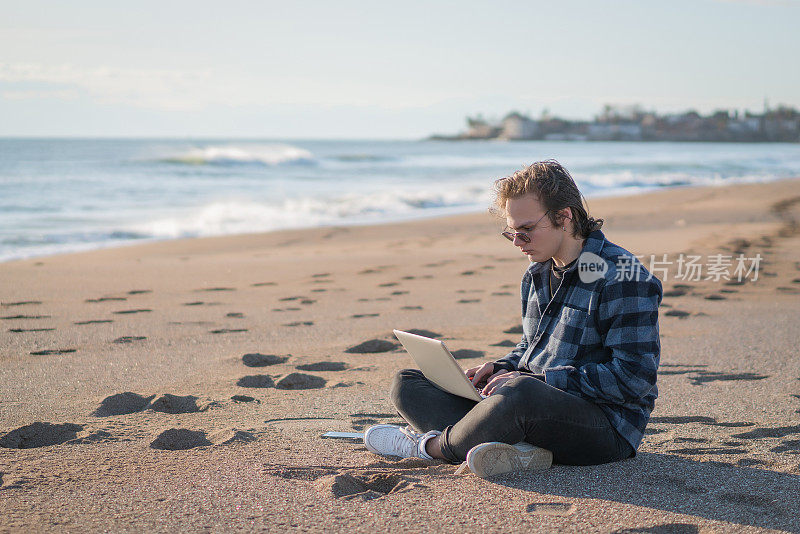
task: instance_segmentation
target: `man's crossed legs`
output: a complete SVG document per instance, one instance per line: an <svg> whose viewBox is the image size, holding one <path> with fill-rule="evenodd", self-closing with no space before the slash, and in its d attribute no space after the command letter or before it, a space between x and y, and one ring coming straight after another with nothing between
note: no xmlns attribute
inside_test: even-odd
<svg viewBox="0 0 800 534"><path fill-rule="evenodd" d="M494 442L513 444L523 442L551 452L554 463L574 465L589 465L617 461L631 456L634 450L615 430L602 410L590 402L557 389L533 377L523 376L511 380L489 397L478 403L446 392L433 385L418 369L405 369L397 373L391 388L391 398L400 415L417 431L427 433L422 439L421 448L415 456L429 457L425 451L425 442L432 437L441 454L433 454L452 463L462 463L472 449L482 444ZM367 447L374 452L392 454L372 447L367 439Z"/></svg>

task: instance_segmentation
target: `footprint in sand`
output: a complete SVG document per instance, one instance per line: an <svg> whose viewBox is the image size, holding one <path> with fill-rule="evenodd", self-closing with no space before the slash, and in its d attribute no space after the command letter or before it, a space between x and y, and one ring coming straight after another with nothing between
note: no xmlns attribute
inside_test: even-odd
<svg viewBox="0 0 800 534"><path fill-rule="evenodd" d="M306 326L310 326L314 325L314 321L294 321L296 322L292 322L284 324L281 326L289 327Z"/></svg>
<svg viewBox="0 0 800 534"><path fill-rule="evenodd" d="M510 296L514 295L510 292L504 291L500 291L502 292L495 292L491 293L491 296Z"/></svg>
<svg viewBox="0 0 800 534"><path fill-rule="evenodd" d="M680 319L684 319L690 315L690 312L682 311L684 310L677 310L673 309L673 310L666 311L664 315L668 316L677 317Z"/></svg>
<svg viewBox="0 0 800 534"><path fill-rule="evenodd" d="M55 424L47 422L37 422L20 427L0 437L0 447L15 449L26 449L43 447L62 444L79 439L78 433L82 431L84 426L79 424L67 423Z"/></svg>
<svg viewBox="0 0 800 534"><path fill-rule="evenodd" d="M290 373L277 381L275 384L276 389L291 390L316 389L323 388L327 382L324 378L318 376L301 373Z"/></svg>
<svg viewBox="0 0 800 534"><path fill-rule="evenodd" d="M143 294L152 293L152 290L131 290L126 293L130 295L134 295Z"/></svg>
<svg viewBox="0 0 800 534"><path fill-rule="evenodd" d="M274 308L270 311L277 312L296 311L298 311L302 309L298 307L287 307L285 308Z"/></svg>
<svg viewBox="0 0 800 534"><path fill-rule="evenodd" d="M481 302L481 299L461 299L456 302L460 304L473 303L477 303Z"/></svg>
<svg viewBox="0 0 800 534"><path fill-rule="evenodd" d="M303 371L332 371L330 372L339 371L343 371L349 368L346 362L325 361L307 364L297 365L296 369Z"/></svg>
<svg viewBox="0 0 800 534"><path fill-rule="evenodd" d="M523 333L523 329L522 325L515 325L503 331L503 333L512 334L521 334Z"/></svg>
<svg viewBox="0 0 800 534"><path fill-rule="evenodd" d="M377 313L367 313L363 314L357 314L351 315L351 318L362 318L377 317L381 314Z"/></svg>
<svg viewBox="0 0 800 534"><path fill-rule="evenodd" d="M256 438L252 433L235 429L227 429L209 434L203 431L178 428L173 428L164 431L160 434L151 442L150 447L154 449L167 450L186 450L198 447L227 444L237 442L245 442L254 441Z"/></svg>
<svg viewBox="0 0 800 534"><path fill-rule="evenodd" d="M346 500L358 500L367 501L379 498L418 486L417 480L410 477L390 472L360 473L343 472L336 474L323 476L314 482L315 488L321 493Z"/></svg>
<svg viewBox="0 0 800 534"><path fill-rule="evenodd" d="M111 313L116 314L130 314L145 313L153 311L150 309L132 309L130 310L126 310L114 311Z"/></svg>
<svg viewBox="0 0 800 534"><path fill-rule="evenodd" d="M44 422L37 422L32 424L20 427L0 437L0 447L18 449L35 448L59 444L66 442L77 437L77 432L83 429L82 425L69 423L59 424L55 424Z"/></svg>
<svg viewBox="0 0 800 534"><path fill-rule="evenodd" d="M196 289L195 292L222 292L233 291L237 290L235 288L227 287L213 287L211 288L206 288Z"/></svg>
<svg viewBox="0 0 800 534"><path fill-rule="evenodd" d="M659 416L651 417L650 422L656 424L664 423L665 424L680 424L699 423L704 425L731 428L747 427L754 426L754 423L750 422L717 422L715 418L704 416L693 416ZM736 435L732 437L740 437Z"/></svg>
<svg viewBox="0 0 800 534"><path fill-rule="evenodd" d="M189 302L181 304L184 306L198 306L203 305L206 303L203 301L192 301L194 302Z"/></svg>
<svg viewBox="0 0 800 534"><path fill-rule="evenodd" d="M477 272L468 270L469 271L464 271L459 274L462 276L471 276L477 274L475 273Z"/></svg>
<svg viewBox="0 0 800 534"><path fill-rule="evenodd" d="M209 331L209 333L214 334L239 333L242 332L246 332L249 330L247 329L242 328L238 329L222 328L221 329L217 329Z"/></svg>
<svg viewBox="0 0 800 534"><path fill-rule="evenodd" d="M800 425L789 426L768 428L758 428L744 433L736 434L731 437L735 438L747 439L756 438L782 438L791 435L800 434Z"/></svg>
<svg viewBox="0 0 800 534"><path fill-rule="evenodd" d="M315 292L320 293L325 292L328 290L324 288L315 288L317 289L312 289L311 292Z"/></svg>
<svg viewBox="0 0 800 534"><path fill-rule="evenodd" d="M379 420L371 418L359 418L351 420L351 426L353 430L360 431L366 427L371 426L377 424Z"/></svg>
<svg viewBox="0 0 800 534"><path fill-rule="evenodd" d="M347 349L343 352L355 354L378 353L391 351L399 347L399 345L383 339L370 339Z"/></svg>
<svg viewBox="0 0 800 534"><path fill-rule="evenodd" d="M240 378L237 382L237 386L248 388L270 388L275 386L274 380L268 375L250 375Z"/></svg>
<svg viewBox="0 0 800 534"><path fill-rule="evenodd" d="M303 305L311 305L317 302L316 301L315 299L309 299L307 298L305 299L300 300L300 304Z"/></svg>
<svg viewBox="0 0 800 534"><path fill-rule="evenodd" d="M307 298L303 296L290 296L292 297L287 297L279 298L278 300L282 302L293 301L301 300Z"/></svg>
<svg viewBox="0 0 800 534"><path fill-rule="evenodd" d="M260 400L258 400L253 397L245 395L233 395L230 399L237 403L247 403L254 402L258 404L260 404Z"/></svg>
<svg viewBox="0 0 800 534"><path fill-rule="evenodd" d="M678 297L685 296L688 292L688 290L683 288L678 288L669 290L663 292L663 297Z"/></svg>
<svg viewBox="0 0 800 534"><path fill-rule="evenodd" d="M724 373L700 370L698 371L694 371L698 376L688 377L692 385L701 385L707 382L718 381L752 381L765 379L769 377L768 375L761 375L749 372L745 373Z"/></svg>
<svg viewBox="0 0 800 534"><path fill-rule="evenodd" d="M151 402L149 409L153 411L172 414L193 413L205 411L217 404L209 400L198 402L198 397L191 395L181 396L169 394L164 394Z"/></svg>
<svg viewBox="0 0 800 534"><path fill-rule="evenodd" d="M783 293L796 294L800 293L800 289L794 288L795 287L778 286L775 290Z"/></svg>
<svg viewBox="0 0 800 534"><path fill-rule="evenodd" d="M285 363L288 359L288 355L287 357L270 354L252 353L247 353L242 356L242 361L245 366L252 367L261 367Z"/></svg>
<svg viewBox="0 0 800 534"><path fill-rule="evenodd" d="M51 318L51 315L26 315L20 314L18 315L12 315L8 316L0 317L0 319L8 320L29 319L40 319Z"/></svg>
<svg viewBox="0 0 800 534"><path fill-rule="evenodd" d="M127 344L136 341L148 339L144 336L123 336L113 340L112 343L123 344Z"/></svg>
<svg viewBox="0 0 800 534"><path fill-rule="evenodd" d="M311 274L312 278L323 278L328 277L332 274L330 273L318 273L316 274Z"/></svg>
<svg viewBox="0 0 800 534"><path fill-rule="evenodd" d="M513 341L509 340L504 340L497 343L492 344L489 346L504 347L514 347L518 344Z"/></svg>
<svg viewBox="0 0 800 534"><path fill-rule="evenodd" d="M669 449L668 452L673 453L691 455L704 455L741 454L748 452L746 449L729 447L698 447L696 448L689 448Z"/></svg>
<svg viewBox="0 0 800 534"><path fill-rule="evenodd" d="M402 306L401 309L404 310L421 310L424 308L421 306Z"/></svg>
<svg viewBox="0 0 800 534"><path fill-rule="evenodd" d="M240 312L230 312L226 314L226 317L231 318L244 318L244 314Z"/></svg>
<svg viewBox="0 0 800 534"><path fill-rule="evenodd" d="M112 323L113 321L114 320L107 319L103 319L101 320L90 320L74 322L73 324L78 325L100 324L108 323Z"/></svg>
<svg viewBox="0 0 800 534"><path fill-rule="evenodd" d="M31 355L55 355L73 353L77 352L77 349L68 348L66 349L50 349L35 351L30 352Z"/></svg>
<svg viewBox="0 0 800 534"><path fill-rule="evenodd" d="M734 279L727 281L723 285L730 286L740 286L745 284L747 280L732 280Z"/></svg>
<svg viewBox="0 0 800 534"><path fill-rule="evenodd" d="M10 332L17 333L34 332L53 331L56 329L54 328L12 328L8 330Z"/></svg>
<svg viewBox="0 0 800 534"><path fill-rule="evenodd" d="M654 423L677 424L699 423L706 424L712 424L716 422L714 418L706 416L654 416L650 418L650 422Z"/></svg>
<svg viewBox="0 0 800 534"><path fill-rule="evenodd" d="M101 298L91 299L86 299L85 302L90 303L96 303L110 301L124 301L128 300L124 297L99 297Z"/></svg>
<svg viewBox="0 0 800 534"><path fill-rule="evenodd" d="M777 446L770 448L771 452L781 453L800 454L800 439L794 439L792 440L786 440Z"/></svg>
<svg viewBox="0 0 800 534"><path fill-rule="evenodd" d="M11 307L27 305L35 305L42 304L42 301L32 300L27 301L5 302L0 303L0 307Z"/></svg>
<svg viewBox="0 0 800 534"><path fill-rule="evenodd" d="M704 299L709 300L725 300L728 298L724 296L717 294L709 294L704 297Z"/></svg>
<svg viewBox="0 0 800 534"><path fill-rule="evenodd" d="M257 283L251 284L251 287L255 287L274 286L278 284L275 282L259 282L261 283Z"/></svg>
<svg viewBox="0 0 800 534"><path fill-rule="evenodd" d="M143 411L149 404L156 395L152 395L147 397L131 392L122 392L106 397L92 414L93 416L103 417L135 413Z"/></svg>
<svg viewBox="0 0 800 534"><path fill-rule="evenodd" d="M409 293L409 291L394 291L390 293L390 294L394 296L404 295Z"/></svg>

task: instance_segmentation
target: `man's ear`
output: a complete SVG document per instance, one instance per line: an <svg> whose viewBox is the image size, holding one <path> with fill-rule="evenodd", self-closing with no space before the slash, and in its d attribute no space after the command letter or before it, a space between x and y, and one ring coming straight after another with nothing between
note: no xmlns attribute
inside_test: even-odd
<svg viewBox="0 0 800 534"><path fill-rule="evenodd" d="M557 212L557 220L559 223L559 225L565 225L568 220L572 220L572 213L570 207L565 207Z"/></svg>

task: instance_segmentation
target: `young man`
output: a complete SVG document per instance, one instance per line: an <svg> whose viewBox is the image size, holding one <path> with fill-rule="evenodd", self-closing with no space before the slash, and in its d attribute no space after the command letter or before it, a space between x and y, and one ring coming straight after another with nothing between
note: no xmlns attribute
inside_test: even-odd
<svg viewBox="0 0 800 534"><path fill-rule="evenodd" d="M523 338L506 357L467 370L465 374L489 396L479 403L443 391L428 381L420 371L408 368L397 373L391 391L392 401L410 426L375 425L364 436L366 447L376 454L446 460L454 464L464 461L481 477L514 470L545 468L553 461L560 464L585 465L618 461L635 455L657 396L656 380L660 354L658 307L662 298L662 284L647 271L633 254L607 240L600 229L603 221L588 217L581 194L567 170L553 160L538 162L496 182L494 212L505 218L507 226L502 235L531 260L521 284Z"/></svg>

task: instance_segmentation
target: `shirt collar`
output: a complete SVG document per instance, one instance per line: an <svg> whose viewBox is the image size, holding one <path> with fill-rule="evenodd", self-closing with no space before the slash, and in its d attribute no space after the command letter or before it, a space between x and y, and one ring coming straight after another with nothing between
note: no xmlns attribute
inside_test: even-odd
<svg viewBox="0 0 800 534"><path fill-rule="evenodd" d="M591 232L587 238L581 251L581 254L585 252L590 252L599 256L602 249L606 241L606 239L602 231L598 229ZM539 273L549 269L552 262L552 258L544 262L535 262L531 265L530 269L532 273ZM574 262L570 268L565 271L565 273L569 273L575 271L578 267L579 262Z"/></svg>

